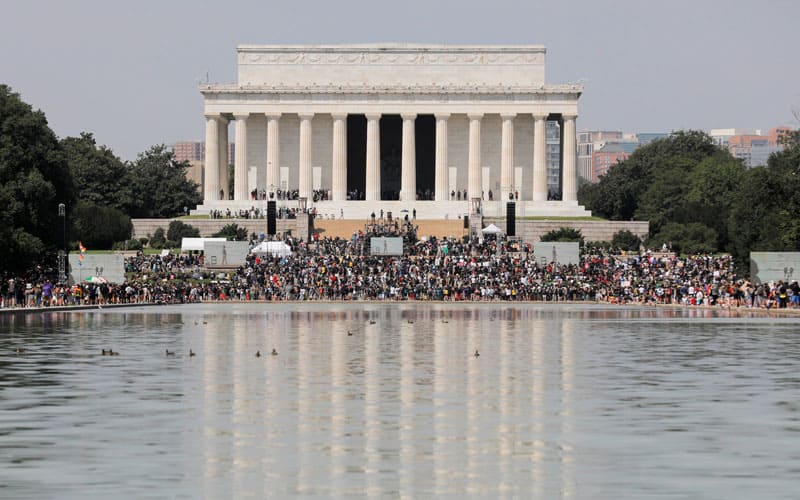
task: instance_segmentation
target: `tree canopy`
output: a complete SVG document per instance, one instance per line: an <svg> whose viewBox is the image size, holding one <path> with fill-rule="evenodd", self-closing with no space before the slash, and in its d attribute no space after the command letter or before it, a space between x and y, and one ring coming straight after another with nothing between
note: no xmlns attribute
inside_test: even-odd
<svg viewBox="0 0 800 500"><path fill-rule="evenodd" d="M61 140L61 144L76 190L76 195L79 200L92 203L101 206L111 207L126 212L131 202L130 181L126 165L111 150L104 146L98 146L92 134L84 132L78 137L68 137Z"/></svg>
<svg viewBox="0 0 800 500"><path fill-rule="evenodd" d="M767 166L754 168L746 172L735 194L728 221L732 252L743 259L751 251L800 251L800 219L798 215L800 208L800 143L796 143L771 156L768 161Z"/></svg>
<svg viewBox="0 0 800 500"><path fill-rule="evenodd" d="M674 250L687 253L724 251L733 253L740 265L745 264L751 250L779 251L800 250L800 219L796 216L800 203L800 134L792 133L784 137L785 150L771 156L766 167L748 169L726 150L716 146L707 134L697 131L675 132L670 138L655 141L634 151L629 158L611 167L598 184L584 184L579 191L579 200L596 214L614 220L646 219L651 223L648 244L654 246L671 245Z"/></svg>
<svg viewBox="0 0 800 500"><path fill-rule="evenodd" d="M109 148L97 144L91 132L60 140L49 127L43 111L34 110L6 85L0 84L0 218L0 239L4 244L4 258L0 260L0 273L22 273L38 265L54 267L58 248L62 242L61 231L66 225L68 241L81 240L95 248L111 248L111 244L130 237L130 217L172 217L182 214L185 207L194 207L202 200L196 184L187 180L185 175L188 164L174 161L172 153L163 145L154 146L131 162L123 162ZM63 221L59 218L59 206L62 202L66 207L66 215Z"/></svg>
<svg viewBox="0 0 800 500"><path fill-rule="evenodd" d="M61 225L58 218L58 204L63 203L70 206L75 199L72 180L57 138L48 125L44 113L35 111L7 86L0 84L0 208L0 239L4 244L4 257L0 266L0 271L21 272L47 260L54 262L56 246L61 239Z"/></svg>
<svg viewBox="0 0 800 500"><path fill-rule="evenodd" d="M137 159L129 165L129 183L132 194L132 201L128 215L134 218L165 218L178 216L184 213L184 207L192 208L202 201L202 197L197 188L197 184L186 179L186 171L189 166L187 162L175 162L173 153L163 145L157 145L140 154Z"/></svg>

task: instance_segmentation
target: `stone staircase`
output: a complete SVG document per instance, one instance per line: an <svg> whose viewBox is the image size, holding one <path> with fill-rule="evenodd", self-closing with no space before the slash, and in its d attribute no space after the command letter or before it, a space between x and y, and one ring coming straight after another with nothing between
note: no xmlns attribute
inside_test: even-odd
<svg viewBox="0 0 800 500"><path fill-rule="evenodd" d="M318 219L370 219L372 212L379 218L381 209L386 217L390 211L392 216L403 218L407 213L410 219L416 209L416 220L447 220L456 219L470 213L470 201L412 201L382 200L380 201L331 201L309 202L309 209L316 208ZM519 201L516 205L516 217L537 216L566 217L584 217L592 215L576 202L550 201L545 202ZM210 210L227 210L236 211L253 207L265 212L267 205L267 200L250 201L214 200L205 202L190 213L194 215L208 215ZM484 216L505 217L506 202L496 201L482 201L482 211ZM279 200L276 207L297 208L299 203L295 200Z"/></svg>
<svg viewBox="0 0 800 500"><path fill-rule="evenodd" d="M370 219L341 220L339 219L323 219L317 218L314 222L315 231L322 237L329 237L350 238L355 231L364 230L365 225L369 223ZM418 236L436 236L437 238L448 237L454 237L459 238L463 235L467 235L467 230L463 228L463 220L459 219L451 220L431 220L417 219L414 223L418 228Z"/></svg>

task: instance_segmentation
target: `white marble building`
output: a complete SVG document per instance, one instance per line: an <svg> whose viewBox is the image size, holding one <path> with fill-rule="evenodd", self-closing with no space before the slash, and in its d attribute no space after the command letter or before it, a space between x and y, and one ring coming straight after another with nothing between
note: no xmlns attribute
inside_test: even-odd
<svg viewBox="0 0 800 500"><path fill-rule="evenodd" d="M377 210L416 210L420 218L436 218L470 212L472 199L480 199L484 215L502 215L510 195L517 198L517 215L590 215L577 201L576 123L581 84L545 84L545 47L536 45L490 46L458 45L367 44L363 45L242 45L237 48L238 82L234 84L201 84L206 122L206 153L203 204L194 212L203 214L212 209L262 207L267 200L252 200L252 192L296 191L320 212L362 218ZM561 133L561 180L559 192L548 194L545 124L549 120L558 122ZM233 190L230 194L226 154L230 138L236 141ZM313 201L315 191L325 193L326 200ZM280 200L280 205L297 206L297 201Z"/></svg>

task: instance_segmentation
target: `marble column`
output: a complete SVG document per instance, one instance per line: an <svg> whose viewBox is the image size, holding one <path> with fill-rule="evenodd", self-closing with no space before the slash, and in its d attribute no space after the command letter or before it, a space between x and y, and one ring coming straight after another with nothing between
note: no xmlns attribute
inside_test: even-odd
<svg viewBox="0 0 800 500"><path fill-rule="evenodd" d="M210 201L219 199L219 119L218 115L206 115L205 157L204 166L204 201Z"/></svg>
<svg viewBox="0 0 800 500"><path fill-rule="evenodd" d="M366 180L365 199L369 201L381 200L380 157L380 130L379 128L380 114L367 114L367 138L366 161Z"/></svg>
<svg viewBox="0 0 800 500"><path fill-rule="evenodd" d="M509 193L514 193L514 122L515 114L501 114L502 121L501 144L501 185L500 200L504 202L509 201Z"/></svg>
<svg viewBox="0 0 800 500"><path fill-rule="evenodd" d="M347 200L347 114L332 114L333 121L332 174L332 197L333 201L343 201Z"/></svg>
<svg viewBox="0 0 800 500"><path fill-rule="evenodd" d="M313 114L300 114L299 153L299 197L304 197L308 199L310 204L312 197L312 122Z"/></svg>
<svg viewBox="0 0 800 500"><path fill-rule="evenodd" d="M576 153L576 115L565 115L562 116L563 122L563 127L561 140L563 145L563 159L562 163L563 175L562 200L572 202L577 201L577 176Z"/></svg>
<svg viewBox="0 0 800 500"><path fill-rule="evenodd" d="M402 128L402 146L401 169L401 185L400 200L405 201L412 201L416 200L416 157L415 134L415 125L416 113L412 114L402 114L403 123Z"/></svg>
<svg viewBox="0 0 800 500"><path fill-rule="evenodd" d="M449 181L448 158L448 122L449 114L436 114L435 161L435 201L448 201L450 196L448 187Z"/></svg>
<svg viewBox="0 0 800 500"><path fill-rule="evenodd" d="M280 187L280 129L279 127L280 113L272 114L267 113L267 159L266 188L268 191L268 200L270 192L275 193Z"/></svg>
<svg viewBox="0 0 800 500"><path fill-rule="evenodd" d="M249 200L248 183L247 135L247 119L250 114L238 114L234 115L236 121L235 140L234 181L234 201Z"/></svg>
<svg viewBox="0 0 800 500"><path fill-rule="evenodd" d="M469 198L481 198L481 192L481 124L482 114L469 114L469 135L468 158L468 190Z"/></svg>
<svg viewBox="0 0 800 500"><path fill-rule="evenodd" d="M547 183L546 139L546 115L534 114L534 141L533 164L533 201L546 201L548 192Z"/></svg>
<svg viewBox="0 0 800 500"><path fill-rule="evenodd" d="M218 149L219 157L219 172L218 191L222 193L217 195L227 201L230 197L230 175L229 170L230 162L228 150L229 149L228 132L229 119L221 117L219 124L219 145Z"/></svg>

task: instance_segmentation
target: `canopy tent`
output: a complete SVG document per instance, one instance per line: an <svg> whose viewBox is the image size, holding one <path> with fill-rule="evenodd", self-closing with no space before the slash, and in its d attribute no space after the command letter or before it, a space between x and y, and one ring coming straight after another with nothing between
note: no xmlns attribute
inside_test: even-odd
<svg viewBox="0 0 800 500"><path fill-rule="evenodd" d="M197 238L193 238L183 237L181 244L181 252L196 251L203 251L205 242L214 241L227 241L227 239L223 237L214 238L214 237Z"/></svg>
<svg viewBox="0 0 800 500"><path fill-rule="evenodd" d="M291 255L291 247L287 244L281 241L264 241L252 248L250 252L257 255L267 255L286 256Z"/></svg>
<svg viewBox="0 0 800 500"><path fill-rule="evenodd" d="M482 229L482 233L485 235L488 234L501 234L502 230L494 224L490 224L490 225Z"/></svg>

